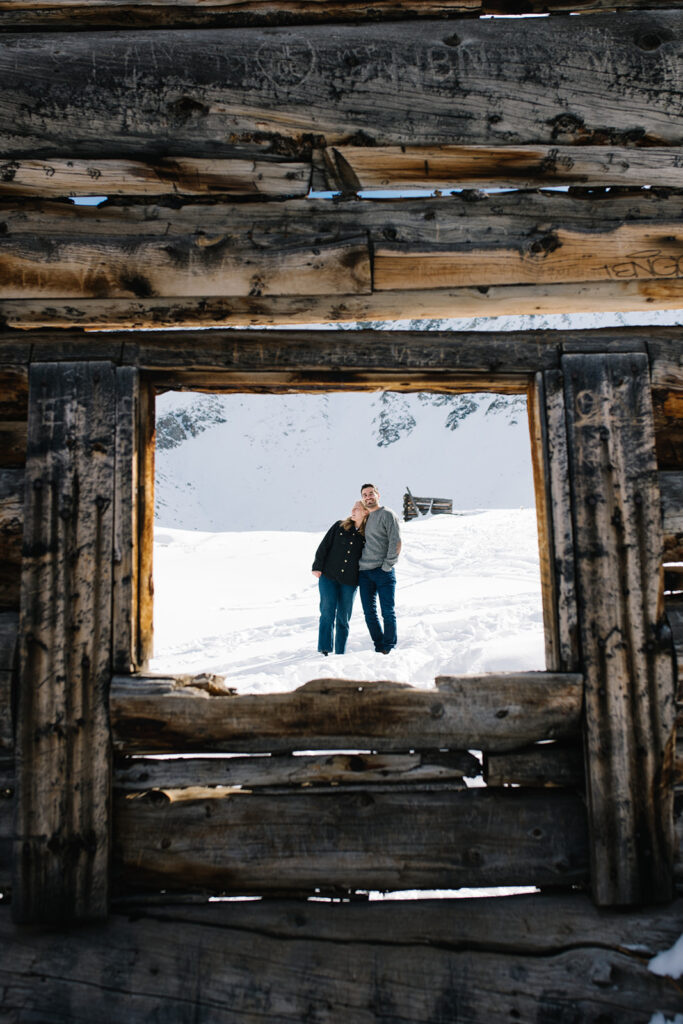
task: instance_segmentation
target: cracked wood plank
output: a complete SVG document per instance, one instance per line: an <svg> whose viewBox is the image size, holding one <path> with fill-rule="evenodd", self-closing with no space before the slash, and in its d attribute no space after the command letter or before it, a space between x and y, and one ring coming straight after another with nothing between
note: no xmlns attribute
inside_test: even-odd
<svg viewBox="0 0 683 1024"><path fill-rule="evenodd" d="M647 355L637 354L569 354L562 359L565 386L582 661L585 673L585 728L587 791L591 832L591 870L593 895L599 905L670 900L674 844L672 773L674 756L675 718L673 663L664 641L661 577L662 548L661 519Z"/></svg>
<svg viewBox="0 0 683 1024"><path fill-rule="evenodd" d="M403 752L430 748L508 750L540 739L575 735L579 725L582 696L581 675L528 672L459 677L437 677L435 690L421 690L403 683L326 679L314 680L289 693L258 695L233 695L226 683L201 677L113 677L110 706L112 733L116 749L122 753L202 751L280 752L293 750L362 749Z"/></svg>
<svg viewBox="0 0 683 1024"><path fill-rule="evenodd" d="M156 791L115 798L114 825L114 863L120 886L137 885L160 889L244 893L366 889L397 890L509 885L569 885L588 881L587 823L582 799L565 791L454 789L446 784L377 787L369 784L358 790L351 788L268 792L223 789Z"/></svg>
<svg viewBox="0 0 683 1024"><path fill-rule="evenodd" d="M351 903L263 901L147 909L113 914L106 923L70 932L58 942L50 932L27 932L12 925L8 908L0 907L0 938L7 953L0 964L5 1010L11 1015L67 1022L76 1015L108 1024L125 1019L133 1024L154 1019L162 1024L209 1017L214 1024L298 1024L314 1012L328 1024L375 1024L379 1020L431 1024L466 1016L469 1024L511 1019L530 1024L546 1020L617 1020L622 1024L642 1024L654 1007L671 1020L680 1009L680 990L674 981L648 971L648 960L674 943L680 933L681 901L656 912L598 913L582 895L556 896L544 895L475 899Z"/></svg>
<svg viewBox="0 0 683 1024"><path fill-rule="evenodd" d="M17 728L18 809L16 819L13 912L18 922L64 922L104 917L108 899L110 754L107 699L111 670L111 629L115 399L114 369L109 363L84 363L32 364L30 372L29 422L20 633L20 677Z"/></svg>
<svg viewBox="0 0 683 1024"><path fill-rule="evenodd" d="M272 152L298 162L323 145L461 145L588 144L681 146L683 132L678 57L683 11L597 13L588 18L486 19L415 20L408 30L401 23L275 27L175 31L139 29L133 36L126 32L6 34L0 46L0 129L5 159L87 158L139 159L159 154L225 159L259 157Z"/></svg>

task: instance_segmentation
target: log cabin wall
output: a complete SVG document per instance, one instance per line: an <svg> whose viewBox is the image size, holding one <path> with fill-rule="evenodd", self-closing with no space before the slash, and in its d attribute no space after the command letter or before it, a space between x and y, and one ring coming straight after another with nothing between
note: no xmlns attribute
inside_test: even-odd
<svg viewBox="0 0 683 1024"><path fill-rule="evenodd" d="M681 560L683 346L679 329L511 334L240 332L235 327L480 314L681 308L680 190L683 184L678 56L683 12L630 3L551 5L550 19L480 20L506 4L306 2L42 4L0 1L0 167L0 431L2 435L0 563L0 886L13 905L0 910L10 961L0 966L4 1009L20 1020L37 1013L174 1020L209 1012L220 1020L440 1020L639 1019L641 1005L674 1014L679 994L627 950L634 931L648 953L672 943L679 931L681 901L668 904L682 880L683 813L671 803L683 771L675 756L671 642L683 648L675 572L660 587L661 565ZM306 390L375 387L527 391L537 487L548 672L439 681L430 695L373 681L315 681L282 698L236 698L225 680L145 677L151 641L154 390L168 386L220 390ZM470 903L312 905L310 894L348 899L368 890L508 884L587 889L602 907L661 904L660 909L597 914L578 893ZM98 920L114 915L56 946L49 931L26 931L20 923ZM269 896L259 905L205 905L209 894ZM379 198L372 190L423 188L419 199ZM103 207L73 207L69 195L109 196ZM488 788L466 791L461 780L480 771ZM45 963L43 994L31 982L37 956ZM193 756L154 761L159 751Z"/></svg>

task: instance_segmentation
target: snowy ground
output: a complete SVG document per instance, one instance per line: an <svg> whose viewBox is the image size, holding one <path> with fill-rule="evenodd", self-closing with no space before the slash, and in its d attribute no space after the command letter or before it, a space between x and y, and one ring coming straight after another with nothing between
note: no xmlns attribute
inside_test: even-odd
<svg viewBox="0 0 683 1024"><path fill-rule="evenodd" d="M429 687L437 675L545 668L536 517L533 508L430 517L403 525L403 550L397 566L397 607L399 646L388 658L373 652L357 597L345 657L317 655L318 585L310 570L321 532L258 532L206 533L157 528L155 535L155 657L150 668L155 672L212 672L224 675L241 692L272 692L292 689L311 679L328 676L362 679L390 679Z"/></svg>

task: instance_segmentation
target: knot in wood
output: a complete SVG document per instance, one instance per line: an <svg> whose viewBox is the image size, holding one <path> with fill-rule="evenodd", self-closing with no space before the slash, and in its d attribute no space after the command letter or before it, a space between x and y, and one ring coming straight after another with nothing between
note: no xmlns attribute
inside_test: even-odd
<svg viewBox="0 0 683 1024"><path fill-rule="evenodd" d="M430 707L430 713L431 717L436 719L444 717L445 710L442 703L437 702Z"/></svg>

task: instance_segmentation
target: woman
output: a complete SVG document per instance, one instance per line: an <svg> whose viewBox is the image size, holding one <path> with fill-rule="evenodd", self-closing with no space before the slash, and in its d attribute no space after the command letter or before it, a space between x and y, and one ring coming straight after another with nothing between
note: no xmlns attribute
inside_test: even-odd
<svg viewBox="0 0 683 1024"><path fill-rule="evenodd" d="M317 550L312 569L313 575L318 578L320 598L320 617L318 643L318 651L326 656L333 650L333 630L334 634L334 654L344 654L349 631L349 620L358 583L358 565L364 542L365 522L369 513L361 502L356 502L349 517L342 521L335 522L326 533Z"/></svg>

